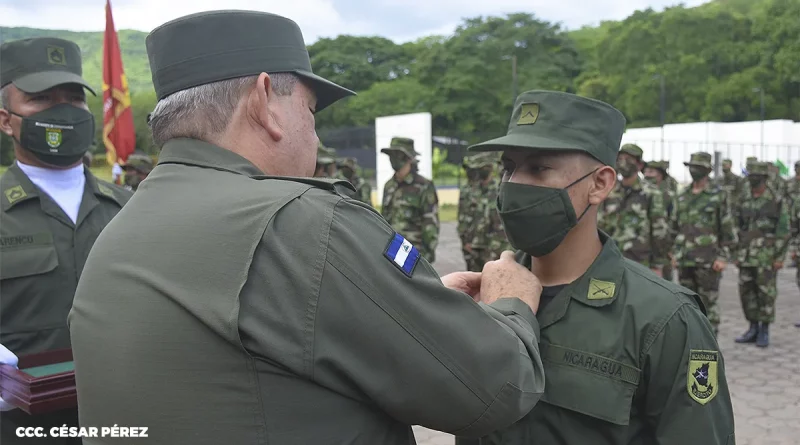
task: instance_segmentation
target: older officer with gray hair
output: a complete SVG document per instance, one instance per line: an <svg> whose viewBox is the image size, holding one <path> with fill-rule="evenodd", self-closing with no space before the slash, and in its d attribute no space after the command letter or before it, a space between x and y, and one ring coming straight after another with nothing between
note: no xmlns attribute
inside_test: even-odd
<svg viewBox="0 0 800 445"><path fill-rule="evenodd" d="M413 424L474 438L516 422L534 406L543 391L543 368L538 349L538 327L535 317L540 290L537 278L507 254L480 274L463 272L439 278L428 262L371 207L346 196L354 190L347 181L313 178L318 143L313 115L352 92L313 74L300 28L291 20L264 12L220 11L185 16L155 29L146 40L158 103L150 120L154 140L162 149L158 164L119 217L102 233L87 263L70 316L81 422L85 426L148 426L148 444L414 444ZM111 443L113 439L97 438L86 443Z"/></svg>

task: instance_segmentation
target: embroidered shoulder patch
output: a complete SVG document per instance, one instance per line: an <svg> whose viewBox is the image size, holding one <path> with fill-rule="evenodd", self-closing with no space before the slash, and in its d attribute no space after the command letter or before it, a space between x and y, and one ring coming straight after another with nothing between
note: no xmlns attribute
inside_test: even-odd
<svg viewBox="0 0 800 445"><path fill-rule="evenodd" d="M608 299L613 298L615 291L615 283L611 282L601 281L602 280L591 279L589 285L587 299L592 300Z"/></svg>
<svg viewBox="0 0 800 445"><path fill-rule="evenodd" d="M719 351L695 350L690 350L689 357L687 375L687 390L691 398L702 405L704 405L711 401L718 393L718 363Z"/></svg>
<svg viewBox="0 0 800 445"><path fill-rule="evenodd" d="M7 200L8 200L9 204L14 204L12 203L16 202L28 196L22 187L23 186L17 185L10 188L5 191L5 195Z"/></svg>
<svg viewBox="0 0 800 445"><path fill-rule="evenodd" d="M392 237L384 252L384 256L406 275L410 278L420 258L420 252L411 243L398 233L395 233Z"/></svg>

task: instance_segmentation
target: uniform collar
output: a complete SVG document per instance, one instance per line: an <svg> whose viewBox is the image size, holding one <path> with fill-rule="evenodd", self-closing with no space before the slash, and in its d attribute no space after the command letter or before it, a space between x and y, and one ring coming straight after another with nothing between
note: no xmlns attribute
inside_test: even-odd
<svg viewBox="0 0 800 445"><path fill-rule="evenodd" d="M176 138L168 141L164 144L159 158L158 165L171 163L200 166L247 176L264 176L263 172L245 158L231 151L201 140L185 138Z"/></svg>
<svg viewBox="0 0 800 445"><path fill-rule="evenodd" d="M603 232L599 232L600 240L603 246L601 251L587 271L580 278L565 286L553 300L537 316L540 326L544 328L557 322L565 315L569 304L573 300L590 307L603 307L611 304L618 298L624 272L623 258L615 242ZM530 269L531 261L530 255L523 253L517 256L518 262Z"/></svg>

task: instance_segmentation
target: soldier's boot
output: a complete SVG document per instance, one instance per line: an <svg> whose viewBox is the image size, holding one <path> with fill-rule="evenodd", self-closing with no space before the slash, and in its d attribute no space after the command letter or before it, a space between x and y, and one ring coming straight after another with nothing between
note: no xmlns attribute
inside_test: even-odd
<svg viewBox="0 0 800 445"><path fill-rule="evenodd" d="M758 333L756 342L756 346L761 347L767 347L769 344L769 323L761 323Z"/></svg>
<svg viewBox="0 0 800 445"><path fill-rule="evenodd" d="M752 343L756 342L759 331L759 327L758 323L751 323L749 329L744 334L734 340L737 343Z"/></svg>

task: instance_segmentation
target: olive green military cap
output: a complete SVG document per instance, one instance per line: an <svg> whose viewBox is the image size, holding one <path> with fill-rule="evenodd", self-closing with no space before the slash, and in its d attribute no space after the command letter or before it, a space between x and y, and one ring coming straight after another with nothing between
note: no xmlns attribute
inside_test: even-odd
<svg viewBox="0 0 800 445"><path fill-rule="evenodd" d="M267 73L292 73L304 80L317 96L316 111L320 111L338 100L355 93L313 73L308 52L299 26L288 18L264 12L226 10L197 13L185 16L169 22L154 29L145 39L155 91L159 100L178 91L218 81Z"/></svg>
<svg viewBox="0 0 800 445"><path fill-rule="evenodd" d="M691 155L689 162L684 162L684 165L689 167L693 166L698 167L702 167L706 168L711 169L713 168L712 163L712 158L711 154L704 152L696 152Z"/></svg>
<svg viewBox="0 0 800 445"><path fill-rule="evenodd" d="M757 157L753 156L746 158L746 162L756 162L758 161Z"/></svg>
<svg viewBox="0 0 800 445"><path fill-rule="evenodd" d="M732 164L732 161L733 160L725 158L727 159L723 159L722 161L723 165L725 163Z"/></svg>
<svg viewBox="0 0 800 445"><path fill-rule="evenodd" d="M389 154L394 151L395 152L401 152L405 154L413 160L420 154L415 151L414 144L414 140L410 138L400 137L393 137L388 148L381 149L381 153Z"/></svg>
<svg viewBox="0 0 800 445"><path fill-rule="evenodd" d="M0 89L11 83L21 91L28 93L38 93L62 84L78 84L85 88L95 95L94 91L82 77L82 66L81 51L78 45L73 42L63 39L47 37L17 40L4 43L0 46Z"/></svg>
<svg viewBox="0 0 800 445"><path fill-rule="evenodd" d="M642 148L635 144L629 144L625 144L621 147L620 152L628 154L634 157L639 160L641 160L643 156L643 152Z"/></svg>
<svg viewBox="0 0 800 445"><path fill-rule="evenodd" d="M749 176L769 176L769 169L770 163L766 162L755 162L748 165L747 174Z"/></svg>
<svg viewBox="0 0 800 445"><path fill-rule="evenodd" d="M469 151L502 151L508 149L528 149L532 151L560 151L583 152L610 166L615 164L626 122L622 113L610 105L600 101L562 92L534 90L522 93L517 98L506 136L498 138L469 147Z"/></svg>
<svg viewBox="0 0 800 445"><path fill-rule="evenodd" d="M663 171L665 174L668 170L669 166L669 161L663 160L659 160L661 161L655 161L647 162L645 167L652 168Z"/></svg>
<svg viewBox="0 0 800 445"><path fill-rule="evenodd" d="M130 155L126 161L122 168L126 170L129 169L133 169L144 172L148 172L153 169L154 165L152 158L148 155L140 152L138 153L135 152Z"/></svg>

